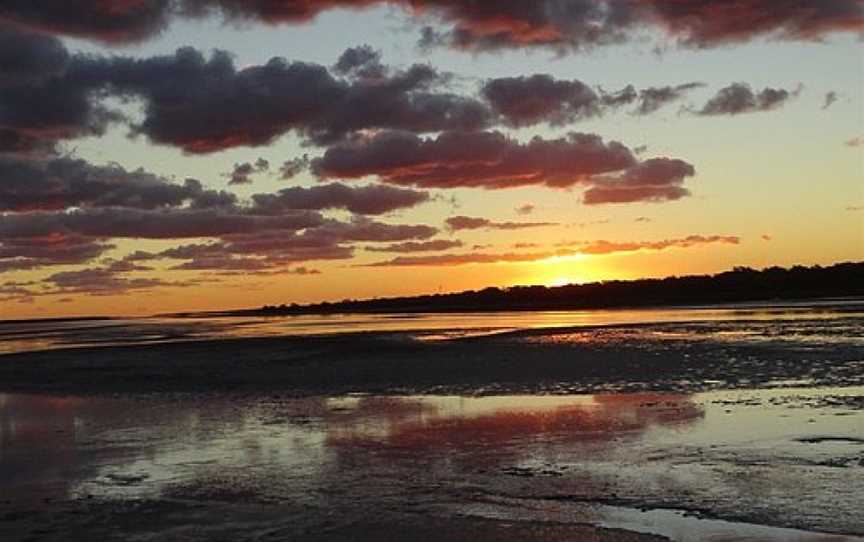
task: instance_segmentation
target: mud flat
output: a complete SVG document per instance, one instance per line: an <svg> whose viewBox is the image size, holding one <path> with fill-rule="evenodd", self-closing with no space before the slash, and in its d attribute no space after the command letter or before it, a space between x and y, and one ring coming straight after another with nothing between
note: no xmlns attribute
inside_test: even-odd
<svg viewBox="0 0 864 542"><path fill-rule="evenodd" d="M809 542L864 540L864 341L860 316L815 320L657 323L470 333L458 330L371 332L318 336L227 339L46 350L0 356L0 540L404 540L756 540Z"/></svg>
<svg viewBox="0 0 864 542"><path fill-rule="evenodd" d="M864 432L863 387L781 388L684 393L654 392L581 395L384 395L296 396L285 393L153 393L122 396L8 393L0 395L0 473L4 489L0 504L0 537L4 540L268 540L291 539L332 540L425 539L550 540L732 540L835 541L864 539Z"/></svg>
<svg viewBox="0 0 864 542"><path fill-rule="evenodd" d="M705 322L542 329L465 336L463 332L370 332L297 337L271 337L190 341L141 345L59 349L0 355L0 390L93 393L139 392L282 391L300 395L328 395L358 392L395 394L590 393L601 391L670 391L689 392L716 389L763 387L779 381L823 386L864 385L864 317L828 320L765 322Z"/></svg>

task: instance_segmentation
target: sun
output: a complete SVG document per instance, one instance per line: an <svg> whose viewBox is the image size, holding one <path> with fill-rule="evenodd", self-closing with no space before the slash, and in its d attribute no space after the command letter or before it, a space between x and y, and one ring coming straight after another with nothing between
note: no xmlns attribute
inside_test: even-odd
<svg viewBox="0 0 864 542"><path fill-rule="evenodd" d="M559 276L549 281L545 284L549 287L556 287L563 286L580 282L577 278L568 276Z"/></svg>

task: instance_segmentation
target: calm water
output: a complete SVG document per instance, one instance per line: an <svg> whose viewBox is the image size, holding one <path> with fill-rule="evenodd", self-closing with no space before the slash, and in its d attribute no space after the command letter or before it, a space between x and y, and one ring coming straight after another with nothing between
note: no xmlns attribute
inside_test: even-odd
<svg viewBox="0 0 864 542"><path fill-rule="evenodd" d="M759 337L771 333L771 326L778 322L784 324L779 336L793 333L816 340L833 340L838 337L861 338L864 319L864 300L830 300L770 305L738 305L707 307L622 310L504 312L480 313L297 316L283 317L221 317L188 319L168 318L115 319L82 321L0 322L0 354L57 348L105 345L139 344L227 338L291 336L356 332L415 332L418 339L436 340L520 330L545 328L693 322L706 322L719 339L725 334L732 338ZM795 321L802 323L795 331Z"/></svg>
<svg viewBox="0 0 864 542"><path fill-rule="evenodd" d="M198 514L212 510L214 523L235 521L224 503L258 507L268 528L283 527L297 534L352 523L388 512L411 522L412 514L591 524L665 535L675 540L762 540L775 541L862 540L855 537L827 537L813 531L864 534L864 432L863 387L832 389L782 389L688 394L616 394L573 396L355 396L303 398L219 395L122 398L0 394L0 474L6 506L39 510L69 499L101 503L142 502L196 503ZM55 516L26 515L0 526L10 536L27 530L28 517L50 522L38 528L62 531L64 518ZM263 524L243 525L251 539Z"/></svg>

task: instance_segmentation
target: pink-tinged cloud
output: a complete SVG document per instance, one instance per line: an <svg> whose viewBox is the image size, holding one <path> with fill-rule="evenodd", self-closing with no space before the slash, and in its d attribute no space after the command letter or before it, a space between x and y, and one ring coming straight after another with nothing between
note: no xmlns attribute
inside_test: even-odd
<svg viewBox="0 0 864 542"><path fill-rule="evenodd" d="M442 45L476 51L506 48L547 47L559 50L574 50L637 39L654 30L659 30L687 47L708 47L745 42L764 37L786 40L817 40L836 32L860 32L864 23L861 4L856 0L737 0L731 3L708 0L502 0L486 2L471 0L176 0L66 0L7 0L0 8L0 20L27 29L93 39L108 43L129 43L160 33L173 19L218 16L229 21L296 24L307 23L323 12L335 9L358 9L386 5L401 7L408 13L438 22L439 28L425 27L421 41L424 46Z"/></svg>
<svg viewBox="0 0 864 542"><path fill-rule="evenodd" d="M433 138L423 138L404 132L381 132L369 137L330 147L323 156L312 161L312 171L321 178L358 178L374 176L386 183L434 188L472 187L490 189L499 189L535 185L563 188L588 182L592 176L623 171L638 164L630 149L617 142L604 142L600 136L593 134L572 133L565 137L548 140L538 136L523 144L500 132L488 132L445 132Z"/></svg>

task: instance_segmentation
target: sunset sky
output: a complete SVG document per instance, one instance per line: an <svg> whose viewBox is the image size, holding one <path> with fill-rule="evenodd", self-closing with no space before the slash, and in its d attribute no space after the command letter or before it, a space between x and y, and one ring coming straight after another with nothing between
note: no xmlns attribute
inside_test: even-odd
<svg viewBox="0 0 864 542"><path fill-rule="evenodd" d="M864 6L862 0L509 0L482 2L474 0L11 0L0 3L0 319L94 314L133 315L512 286L719 272L735 266L807 265L864 259Z"/></svg>

